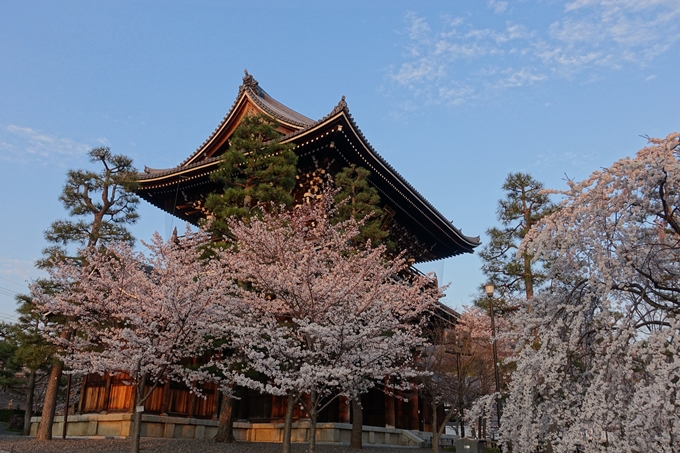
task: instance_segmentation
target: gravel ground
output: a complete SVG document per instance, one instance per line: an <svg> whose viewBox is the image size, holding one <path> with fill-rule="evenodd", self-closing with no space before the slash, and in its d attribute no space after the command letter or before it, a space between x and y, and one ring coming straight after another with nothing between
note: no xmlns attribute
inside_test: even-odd
<svg viewBox="0 0 680 453"><path fill-rule="evenodd" d="M129 453L131 444L129 439L54 439L48 442L37 442L35 438L0 436L0 453L10 452L17 453ZM191 439L168 439L142 438L141 443L141 453L281 453L281 444L265 443L252 443L218 444L209 440ZM377 453L418 453L428 451L423 449L400 447L366 447L365 449ZM333 445L317 445L317 453L357 453L348 447ZM307 444L292 444L292 453L305 453Z"/></svg>

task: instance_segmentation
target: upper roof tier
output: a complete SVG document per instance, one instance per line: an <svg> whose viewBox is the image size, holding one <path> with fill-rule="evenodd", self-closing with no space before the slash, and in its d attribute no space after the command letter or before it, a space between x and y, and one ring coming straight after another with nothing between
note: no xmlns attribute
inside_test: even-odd
<svg viewBox="0 0 680 453"><path fill-rule="evenodd" d="M278 120L278 129L283 135L282 141L295 144L295 151L299 158L299 171L305 172L322 162L337 168L353 164L366 168L371 172L369 181L380 193L382 202L394 215L393 219L399 224L403 235L410 237L421 245L420 252L413 252L412 258L417 262L436 260L463 253L472 253L474 248L480 244L479 237L466 236L452 224L375 151L359 129L350 114L344 97L328 115L318 121L314 121L278 102L262 89L254 78L246 71L236 99L231 108L215 130L200 147L178 166L166 169L154 169L147 167L139 176L139 196L169 213L195 224L206 214L202 201L206 194L219 189L210 179L210 174L218 168L221 154L229 147L228 140L245 114L264 113Z"/></svg>

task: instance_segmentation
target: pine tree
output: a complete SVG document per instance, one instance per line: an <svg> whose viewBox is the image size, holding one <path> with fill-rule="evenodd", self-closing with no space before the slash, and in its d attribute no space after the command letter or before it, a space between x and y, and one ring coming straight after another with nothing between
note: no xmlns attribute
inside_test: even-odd
<svg viewBox="0 0 680 453"><path fill-rule="evenodd" d="M369 184L368 179L370 175L369 170L352 164L334 176L334 183L340 190L334 197L337 207L337 211L333 219L334 224L350 219L359 222L369 216L360 228L360 234L354 239L355 245L368 243L369 239L373 247L385 243L389 247L387 240L389 233L383 226L383 211L380 207L380 197L377 190Z"/></svg>
<svg viewBox="0 0 680 453"><path fill-rule="evenodd" d="M122 155L112 155L108 146L90 150L89 155L91 163L100 163L104 168L99 172L88 170L68 170L66 183L59 198L71 218L67 220L58 220L52 223L49 229L45 231L45 238L51 245L43 250L44 258L37 262L39 268L48 268L53 264L53 260L68 258L69 246L91 247L97 245L104 245L116 241L123 241L131 244L135 242L125 225L134 224L138 218L136 210L139 200L134 193L136 186L136 171L130 158Z"/></svg>
<svg viewBox="0 0 680 453"><path fill-rule="evenodd" d="M12 387L19 383L15 376L16 372L20 371L20 367L14 359L16 351L16 345L11 340L11 336L12 324L0 323L0 387Z"/></svg>
<svg viewBox="0 0 680 453"><path fill-rule="evenodd" d="M524 237L542 218L556 210L556 206L550 201L549 196L545 193L543 184L527 173L512 173L507 176L502 188L507 195L498 202L497 217L502 226L488 229L486 233L490 240L479 253L482 263L482 270L488 280L493 283L500 294L496 299L496 304L503 305L513 298L521 297L528 299L533 297L535 288L545 280L542 263L532 263L532 255L525 249L517 256L518 247ZM488 303L488 299L481 289L481 293L474 302L483 308Z"/></svg>
<svg viewBox="0 0 680 453"><path fill-rule="evenodd" d="M32 413L36 381L38 375L49 371L50 361L54 354L54 348L43 336L46 319L38 313L30 295L18 295L16 299L19 305L17 309L19 316L18 321L7 329L7 341L15 347L13 361L19 367L25 370L25 382L21 383L26 387L26 408L25 412L23 434L28 435L30 431L30 420Z"/></svg>
<svg viewBox="0 0 680 453"><path fill-rule="evenodd" d="M278 123L269 116L262 114L245 116L230 138L229 147L223 156L218 170L211 175L211 179L223 186L223 192L210 194L206 201L206 208L213 213L209 229L215 237L223 237L229 235L228 220L233 217L244 219L260 214L271 203L290 207L293 202L292 191L295 186L297 157L292 143L284 144L280 142L281 134L277 129ZM223 401L216 442L230 442L234 439L231 434L233 422L232 401L230 395L222 394Z"/></svg>
<svg viewBox="0 0 680 453"><path fill-rule="evenodd" d="M223 236L228 233L226 220L232 217L247 218L260 212L267 205L272 202L278 205L291 206L293 200L291 192L295 185L297 157L293 151L294 145L289 143L285 144L280 142L281 134L276 130L277 122L264 114L246 115L231 137L229 149L224 153L218 170L211 175L212 180L224 186L223 192L209 195L206 201L206 207L215 215L210 228L215 235Z"/></svg>
<svg viewBox="0 0 680 453"><path fill-rule="evenodd" d="M139 199L133 192L136 187L136 171L130 158L122 155L113 155L108 147L100 147L89 151L90 161L104 167L99 172L88 170L70 170L67 174L67 181L59 198L71 219L54 221L45 233L45 238L51 245L43 250L44 257L36 263L39 268L48 269L61 262L73 259L79 260L78 253L73 247L90 248L120 241L132 244L135 240L125 226L135 223L138 217L136 210ZM63 364L56 360L52 367L46 391L40 424L37 434L37 440L50 440ZM67 339L72 333L66 325L60 335Z"/></svg>

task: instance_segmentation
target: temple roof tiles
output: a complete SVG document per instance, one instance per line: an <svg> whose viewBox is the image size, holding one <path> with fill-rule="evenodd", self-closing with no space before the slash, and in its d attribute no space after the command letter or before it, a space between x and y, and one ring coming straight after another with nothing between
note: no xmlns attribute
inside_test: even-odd
<svg viewBox="0 0 680 453"><path fill-rule="evenodd" d="M433 215L439 219L436 223L440 232L447 235L451 233L467 245L463 246L470 251L481 243L479 237L467 237L448 220L372 147L356 123L349 110L344 95L329 114L316 121L310 119L275 100L260 87L258 82L246 71L236 99L228 112L217 127L201 146L177 167L164 169L154 169L147 167L139 175L140 182L157 178L163 181L165 176L187 172L200 167L216 167L220 159L220 155L207 155L206 149L209 144L220 136L224 139L224 135L220 133L227 125L239 109L243 108L245 101L249 100L260 109L288 127L292 131L282 137L282 142L295 142L298 147L306 145L318 139L311 131L326 124L333 124L332 129L325 128L325 135L329 134L328 130L341 133L350 143L354 142L366 151L361 152L351 145L360 154L374 176L381 179L393 189L416 210L427 217ZM354 132L349 134L340 124L344 124ZM311 133L309 141L305 141L304 135Z"/></svg>

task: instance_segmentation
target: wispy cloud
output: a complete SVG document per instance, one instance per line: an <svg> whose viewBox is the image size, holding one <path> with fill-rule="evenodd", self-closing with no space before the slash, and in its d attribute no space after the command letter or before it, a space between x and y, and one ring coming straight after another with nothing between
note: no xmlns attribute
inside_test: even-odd
<svg viewBox="0 0 680 453"><path fill-rule="evenodd" d="M496 14L500 14L504 12L505 12L508 7L508 1L489 0L488 5Z"/></svg>
<svg viewBox="0 0 680 453"><path fill-rule="evenodd" d="M567 55L567 61L583 61L585 65L591 63L605 66L618 67L625 64L646 64L662 53L666 52L680 37L680 30L677 23L680 18L680 3L676 0L577 0L565 4L563 16L550 24L548 34L551 39L550 45Z"/></svg>
<svg viewBox="0 0 680 453"><path fill-rule="evenodd" d="M485 26L476 26L476 15L437 17L435 22L410 11L405 16L406 41L403 45L403 61L389 69L388 76L395 87L405 88L422 102L459 105L469 100L490 96L499 90L514 89L536 84L552 78L572 79L581 77L584 83L601 78L608 71L632 65L643 68L659 55L669 51L680 39L680 0L581 0L565 1L559 8L541 3L525 2L510 7L507 1L489 0L486 7L498 16L514 17L513 10L521 7L530 9L529 13L516 17L527 17L531 22L524 23L507 21L501 26L489 27L490 21L480 16Z"/></svg>
<svg viewBox="0 0 680 453"><path fill-rule="evenodd" d="M30 278L38 273L43 273L45 272L36 271L33 261L17 259L9 256L0 256L0 281L2 281L1 286L11 287L15 292L20 290L16 288L27 287L27 282Z"/></svg>
<svg viewBox="0 0 680 453"><path fill-rule="evenodd" d="M531 166L534 169L542 171L550 169L569 167L573 170L582 170L585 172L590 172L596 159L596 153L570 152L559 153L548 151L547 152L538 154L535 158L535 160ZM571 178L575 175L569 175Z"/></svg>
<svg viewBox="0 0 680 453"><path fill-rule="evenodd" d="M28 294L29 290L28 286L29 282L37 278L45 276L45 272L35 269L33 262L26 260L19 259L6 255L0 255L0 321L5 322L15 322L17 316L15 311L17 307L15 297L19 294Z"/></svg>
<svg viewBox="0 0 680 453"><path fill-rule="evenodd" d="M32 162L41 161L46 164L61 163L65 159L82 156L92 148L88 144L80 143L69 138L59 137L42 132L32 128L10 124L11 125L0 125L0 160L19 162Z"/></svg>

